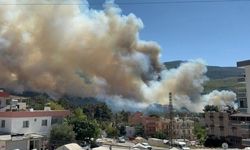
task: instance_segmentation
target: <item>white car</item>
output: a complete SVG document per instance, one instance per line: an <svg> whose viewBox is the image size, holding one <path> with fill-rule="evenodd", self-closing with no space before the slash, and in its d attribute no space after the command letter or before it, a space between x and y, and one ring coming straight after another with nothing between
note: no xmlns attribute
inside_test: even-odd
<svg viewBox="0 0 250 150"><path fill-rule="evenodd" d="M134 144L133 148L137 148L141 150L141 149L146 150L152 150L152 147L147 143L139 143L135 145Z"/></svg>

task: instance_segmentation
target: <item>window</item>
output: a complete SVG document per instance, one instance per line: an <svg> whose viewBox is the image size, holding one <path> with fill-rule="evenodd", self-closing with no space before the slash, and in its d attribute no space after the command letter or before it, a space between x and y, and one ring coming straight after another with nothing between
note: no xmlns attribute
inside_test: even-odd
<svg viewBox="0 0 250 150"><path fill-rule="evenodd" d="M47 126L47 120L42 120L42 126Z"/></svg>
<svg viewBox="0 0 250 150"><path fill-rule="evenodd" d="M5 120L1 120L1 128L5 128Z"/></svg>
<svg viewBox="0 0 250 150"><path fill-rule="evenodd" d="M23 128L28 128L29 126L29 121L23 121Z"/></svg>

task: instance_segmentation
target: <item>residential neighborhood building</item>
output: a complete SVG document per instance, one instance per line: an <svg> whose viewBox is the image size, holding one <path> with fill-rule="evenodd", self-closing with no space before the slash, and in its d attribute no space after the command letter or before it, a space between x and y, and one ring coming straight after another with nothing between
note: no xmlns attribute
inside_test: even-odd
<svg viewBox="0 0 250 150"><path fill-rule="evenodd" d="M222 139L227 141L232 147L236 147L241 148L241 147L250 146L250 142L248 142L250 137L250 114L244 113L230 113L226 111L221 111L217 112L214 111L210 112L205 112L205 119L207 130L207 135L212 138L213 137L218 139Z"/></svg>
<svg viewBox="0 0 250 150"><path fill-rule="evenodd" d="M28 109L26 104L22 98L17 98L13 99L9 93L3 91L0 91L0 100L1 104L0 105L1 109L0 114L0 150L5 149L18 149L22 150L37 149L44 149L52 126L55 124L62 123L64 117L69 116L69 111L65 110L50 110L50 107L45 107L44 110L35 110L31 108Z"/></svg>
<svg viewBox="0 0 250 150"><path fill-rule="evenodd" d="M186 118L182 118L176 117L175 119L174 117L173 126L173 135L174 137L172 138L179 139L186 139L193 140L195 137L193 132L194 126L194 121Z"/></svg>
<svg viewBox="0 0 250 150"><path fill-rule="evenodd" d="M144 126L144 131L146 136L151 136L158 132L163 132L167 134L168 135L170 131L170 119L158 117L150 116L146 116L142 114L144 113L138 112L135 113L129 117L129 124L133 126L134 125L140 124ZM193 128L194 130L194 121L191 120L187 118L183 118L176 117L173 121L173 134L174 138L184 138L192 140L194 139Z"/></svg>
<svg viewBox="0 0 250 150"><path fill-rule="evenodd" d="M239 109L241 112L245 112L250 113L250 60L244 60L246 61L241 61L237 62L237 67L244 68L245 72L245 74L243 74L239 77L238 82L243 86L240 86L237 92L237 98L239 102Z"/></svg>

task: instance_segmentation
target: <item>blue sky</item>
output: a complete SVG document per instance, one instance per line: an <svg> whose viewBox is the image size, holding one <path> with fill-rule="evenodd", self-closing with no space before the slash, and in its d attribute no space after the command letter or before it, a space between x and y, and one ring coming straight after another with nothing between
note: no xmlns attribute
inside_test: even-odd
<svg viewBox="0 0 250 150"><path fill-rule="evenodd" d="M140 38L144 40L152 40L157 42L162 46L161 61L184 60L196 59L200 58L206 61L207 65L230 66L235 66L237 61L248 59L250 59L250 1L239 1L235 2L191 3L153 4L121 5L120 6L124 14L132 13L141 18L144 24L144 28L140 33ZM89 0L91 6L89 7L101 9L101 6L91 4L96 3L100 4L104 2L104 0ZM132 2L156 1L154 0L115 0L116 3L128 2L134 3ZM171 1L169 0L160 0L163 1Z"/></svg>

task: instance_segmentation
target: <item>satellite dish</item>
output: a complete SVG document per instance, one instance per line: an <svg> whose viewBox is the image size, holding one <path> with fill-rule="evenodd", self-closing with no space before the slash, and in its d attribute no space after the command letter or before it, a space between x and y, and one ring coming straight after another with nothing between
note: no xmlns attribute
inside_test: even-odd
<svg viewBox="0 0 250 150"><path fill-rule="evenodd" d="M223 143L222 146L223 149L228 149L228 144L227 143Z"/></svg>

